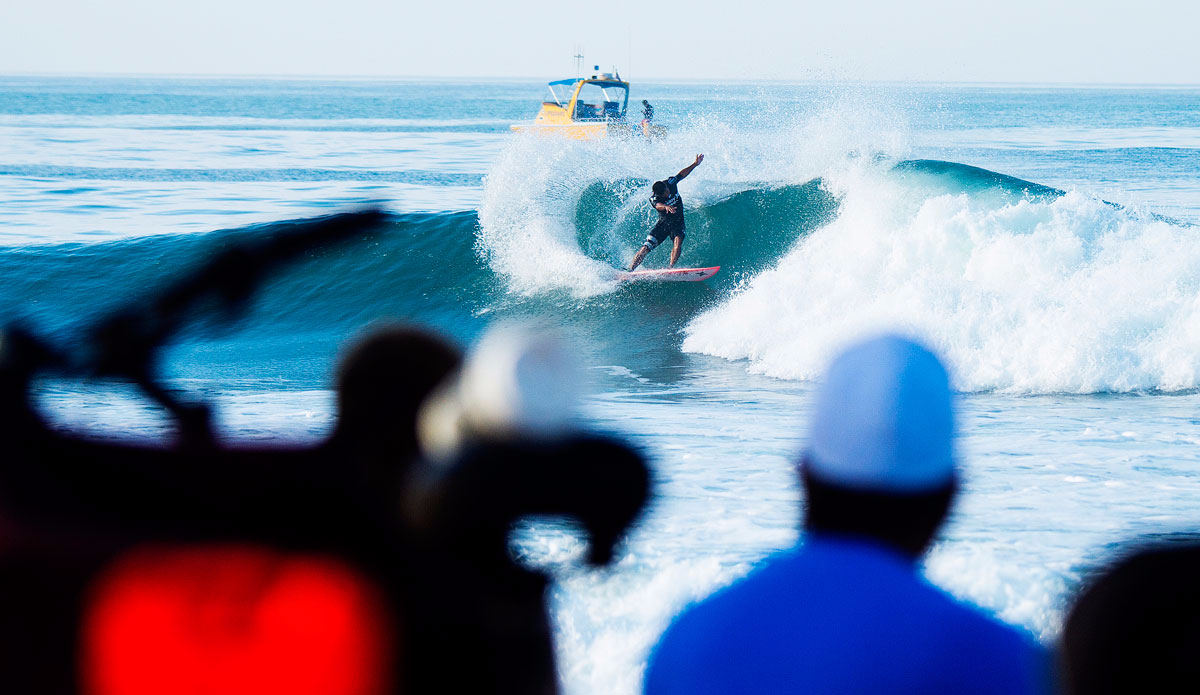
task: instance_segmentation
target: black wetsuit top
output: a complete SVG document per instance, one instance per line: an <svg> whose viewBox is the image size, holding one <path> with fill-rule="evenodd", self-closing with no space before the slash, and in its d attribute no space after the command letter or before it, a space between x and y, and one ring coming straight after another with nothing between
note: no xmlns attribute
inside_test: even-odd
<svg viewBox="0 0 1200 695"><path fill-rule="evenodd" d="M683 211L683 201L677 190L678 177L672 176L665 180L667 191L664 196L650 195L651 206L662 205L675 208L676 212L672 213L666 212L654 207L659 216L659 220L656 229L662 229L670 231L683 230L685 226Z"/></svg>

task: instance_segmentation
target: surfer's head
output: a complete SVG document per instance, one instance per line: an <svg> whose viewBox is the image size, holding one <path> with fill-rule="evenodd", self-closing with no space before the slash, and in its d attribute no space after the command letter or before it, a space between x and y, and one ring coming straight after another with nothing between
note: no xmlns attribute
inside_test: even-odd
<svg viewBox="0 0 1200 695"><path fill-rule="evenodd" d="M883 336L853 345L833 361L819 390L808 445L800 469L808 495L805 525L814 530L865 536L886 542L915 558L923 553L946 514L957 486L952 402L948 374L936 356L915 342L896 336Z"/></svg>
<svg viewBox="0 0 1200 695"><path fill-rule="evenodd" d="M666 195L668 190L667 185L664 181L657 181L653 183L652 188L653 194L656 196L662 196Z"/></svg>

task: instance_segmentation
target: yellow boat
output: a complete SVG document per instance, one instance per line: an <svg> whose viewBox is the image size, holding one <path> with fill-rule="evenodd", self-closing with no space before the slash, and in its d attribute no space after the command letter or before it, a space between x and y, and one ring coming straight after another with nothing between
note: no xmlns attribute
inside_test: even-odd
<svg viewBox="0 0 1200 695"><path fill-rule="evenodd" d="M612 136L627 137L633 135L662 135L666 129L646 123L631 125L626 118L629 84L617 75L598 73L588 78L577 78L548 82L549 99L544 102L533 122L513 125L511 130L583 140L594 140Z"/></svg>

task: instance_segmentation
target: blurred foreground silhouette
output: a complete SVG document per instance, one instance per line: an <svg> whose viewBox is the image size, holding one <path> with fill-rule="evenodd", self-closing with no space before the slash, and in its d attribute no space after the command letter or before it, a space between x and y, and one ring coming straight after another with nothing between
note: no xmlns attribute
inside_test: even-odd
<svg viewBox="0 0 1200 695"><path fill-rule="evenodd" d="M537 379L537 343L475 359L461 370L459 350L426 331L399 325L379 327L347 352L338 373L338 421L329 439L315 446L228 446L215 439L208 405L177 396L157 378L158 354L183 325L198 318L235 321L269 273L321 247L381 234L387 215L366 211L291 223L233 245L196 270L84 329L72 345L52 346L28 326L8 326L0 338L0 687L9 692L136 694L204 691L228 693L555 692L557 687L543 573L515 564L508 548L511 525L522 516L550 514L574 517L591 536L590 563L604 565L650 493L643 457L617 440L538 420L530 404L554 398ZM171 415L176 436L166 445L115 443L52 428L32 404L32 381L54 375L115 378L133 383ZM514 386L472 401L446 397L455 417L440 419L442 432L452 432L428 459L420 454L417 421L430 393L468 393L480 365L509 366Z"/></svg>
<svg viewBox="0 0 1200 695"><path fill-rule="evenodd" d="M795 547L765 560L755 571L685 610L669 627L650 658L644 687L647 694L761 692L818 693L1048 693L1051 688L1050 659L1031 637L944 593L920 577L918 562L932 544L959 489L954 403L947 370L930 350L906 337L886 334L853 343L834 358L817 392L807 445L797 468L805 494L804 537Z"/></svg>
<svg viewBox="0 0 1200 695"><path fill-rule="evenodd" d="M1200 546L1193 536L1182 542L1131 545L1124 556L1088 582L1066 618L1061 648L1066 692L1074 695L1195 692L1200 680Z"/></svg>

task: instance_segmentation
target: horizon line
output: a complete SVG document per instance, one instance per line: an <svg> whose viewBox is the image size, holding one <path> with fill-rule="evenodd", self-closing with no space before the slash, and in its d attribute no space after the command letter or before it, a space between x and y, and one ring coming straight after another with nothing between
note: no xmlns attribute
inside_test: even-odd
<svg viewBox="0 0 1200 695"><path fill-rule="evenodd" d="M410 75L267 73L181 73L34 71L0 71L0 78L89 78L112 79L194 79L360 82L376 81L381 82L506 82L545 81L546 76L522 75L507 76L489 75ZM711 82L730 84L866 84L938 86L1051 87L1200 88L1200 83L1172 82L1032 81L1004 80L869 79L865 78L711 77L660 77L637 78L645 82L668 84L691 84Z"/></svg>

